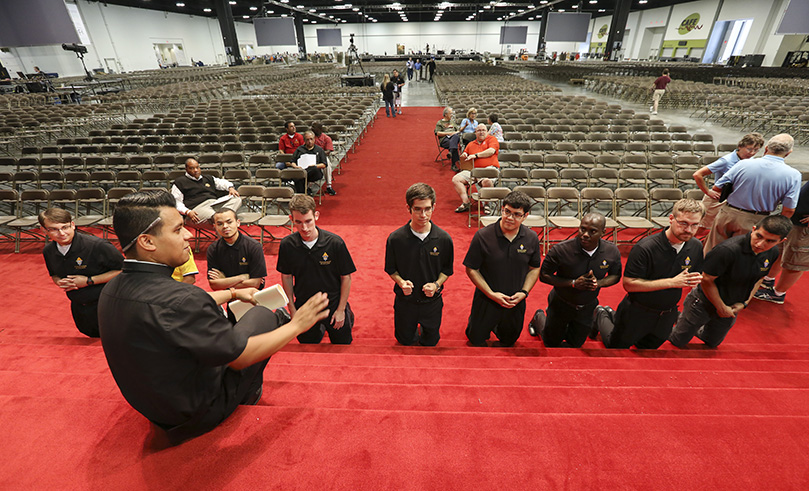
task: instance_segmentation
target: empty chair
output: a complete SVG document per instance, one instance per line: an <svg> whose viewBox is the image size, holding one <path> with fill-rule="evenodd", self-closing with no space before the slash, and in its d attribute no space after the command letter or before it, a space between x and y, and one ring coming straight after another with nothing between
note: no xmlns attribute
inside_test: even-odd
<svg viewBox="0 0 809 491"><path fill-rule="evenodd" d="M658 187L650 191L649 212L650 220L659 227L663 228L668 227L670 222L669 215L672 211L674 203L683 198L683 193L682 189Z"/></svg>
<svg viewBox="0 0 809 491"><path fill-rule="evenodd" d="M290 213L288 207L289 202L294 194L294 189L284 186L279 187L265 187L263 191L263 215L256 223L260 228L261 232L260 241L263 245L264 241L265 233L269 236L271 240L279 240L283 237L277 237L272 233L272 229L277 228L283 228L288 229L289 233L292 233L292 223L289 218Z"/></svg>
<svg viewBox="0 0 809 491"><path fill-rule="evenodd" d="M646 171L642 169L621 169L619 172L619 183L620 187L639 187L645 190L647 186L646 179Z"/></svg>
<svg viewBox="0 0 809 491"><path fill-rule="evenodd" d="M242 200L242 204L248 211L241 211L238 216L242 226L248 226L257 223L263 215L264 186L258 185L240 185L237 190Z"/></svg>
<svg viewBox="0 0 809 491"><path fill-rule="evenodd" d="M573 187L580 190L588 185L589 173L587 169L562 169L559 173L559 187Z"/></svg>
<svg viewBox="0 0 809 491"><path fill-rule="evenodd" d="M655 229L655 224L649 220L649 198L646 189L640 188L617 188L614 194L615 198L615 214L614 219L619 225L619 232L625 230L632 231L636 234L627 240L621 240L619 233L616 243L632 243L645 237Z"/></svg>
<svg viewBox="0 0 809 491"><path fill-rule="evenodd" d="M619 175L619 169L602 167L591 168L589 172L589 186L595 186L597 185L606 187L610 189L614 189L618 187Z"/></svg>
<svg viewBox="0 0 809 491"><path fill-rule="evenodd" d="M581 217L588 213L595 212L599 213L605 217L605 236L609 233L612 237L613 242L617 240L616 233L619 224L613 220L614 210L615 205L614 200L613 190L609 188L598 188L588 187L581 190Z"/></svg>
<svg viewBox="0 0 809 491"><path fill-rule="evenodd" d="M530 173L530 181L532 186L540 186L544 188L557 187L559 186L559 172L555 169L533 169Z"/></svg>
<svg viewBox="0 0 809 491"><path fill-rule="evenodd" d="M501 208L502 201L512 190L507 187L484 187L479 190L477 197L477 204L478 226L483 227L496 222L500 217L499 212Z"/></svg>
<svg viewBox="0 0 809 491"><path fill-rule="evenodd" d="M81 188L76 191L76 214L74 221L77 227L86 227L94 225L105 218L107 194L104 189L97 187L92 188Z"/></svg>
<svg viewBox="0 0 809 491"><path fill-rule="evenodd" d="M546 190L547 204L547 213L546 217L547 223L547 230L545 234L547 248L550 244L566 240L576 234L580 224L581 201L579 192L576 188L562 187L551 187ZM550 234L555 230L567 230L567 234L560 238L553 239Z"/></svg>
<svg viewBox="0 0 809 491"><path fill-rule="evenodd" d="M675 172L671 169L651 169L646 172L647 188L650 190L656 187L672 188L676 186L676 179Z"/></svg>
<svg viewBox="0 0 809 491"><path fill-rule="evenodd" d="M529 184L530 176L528 169L520 168L505 168L500 170L500 181L502 185L513 189L516 186Z"/></svg>

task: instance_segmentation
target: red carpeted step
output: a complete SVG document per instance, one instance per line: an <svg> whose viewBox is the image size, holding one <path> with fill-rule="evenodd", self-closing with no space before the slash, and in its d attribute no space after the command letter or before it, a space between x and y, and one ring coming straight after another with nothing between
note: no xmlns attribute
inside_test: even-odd
<svg viewBox="0 0 809 491"><path fill-rule="evenodd" d="M806 417L702 415L626 415L409 412L316 409L260 406L242 407L214 431L175 447L167 447L159 432L122 402L74 400L59 401L63 411L54 412L43 404L41 398L0 396L0 424L15 431L13 440L0 448L0 484L7 489L176 489L320 489L327 487L346 489L562 489L804 489L807 479L802 453L809 445ZM71 452L62 442L71 441Z"/></svg>

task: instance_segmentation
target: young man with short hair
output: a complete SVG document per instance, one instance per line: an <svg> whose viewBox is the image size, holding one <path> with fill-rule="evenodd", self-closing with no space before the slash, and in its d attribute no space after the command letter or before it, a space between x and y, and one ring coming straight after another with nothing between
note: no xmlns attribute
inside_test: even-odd
<svg viewBox="0 0 809 491"><path fill-rule="evenodd" d="M123 257L114 246L107 241L88 234L78 233L70 213L60 208L48 208L39 214L39 223L52 241L47 243L43 249L43 254L48 271L54 283L65 292L71 303L71 311L77 330L89 337L99 337L99 331L97 310L99 297L105 284L120 273L123 265Z"/></svg>
<svg viewBox="0 0 809 491"><path fill-rule="evenodd" d="M295 150L298 147L304 143L304 139L302 135L296 132L296 127L294 121L287 121L284 126L286 133L281 136L279 140L279 151L288 154L292 154Z"/></svg>
<svg viewBox="0 0 809 491"><path fill-rule="evenodd" d="M669 338L670 343L684 349L695 335L710 347L715 348L722 342L734 324L739 313L746 308L780 253L778 246L783 242L793 227L789 219L780 215L771 215L763 219L747 234L730 238L711 250L704 258L702 282L688 294L683 303L683 311Z"/></svg>
<svg viewBox="0 0 809 491"><path fill-rule="evenodd" d="M650 112L654 115L658 114L658 106L660 100L665 93L667 86L671 81L669 74L669 69L663 69L662 75L655 80L652 85L653 97L653 104L650 108Z"/></svg>
<svg viewBox="0 0 809 491"><path fill-rule="evenodd" d="M240 222L235 212L229 209L222 209L213 216L214 227L220 238L208 247L207 254L209 284L213 290L223 290L233 288L252 288L263 289L267 274L265 260L261 244L254 239L243 234L239 230Z"/></svg>
<svg viewBox="0 0 809 491"><path fill-rule="evenodd" d="M453 274L454 251L451 236L431 221L432 214L435 208L435 192L432 187L424 183L415 183L406 192L406 201L410 218L409 222L389 235L386 245L385 271L394 282L394 317L395 337L400 344L409 345L435 346L440 338L439 328L442 320L443 300L442 294L444 282Z"/></svg>
<svg viewBox="0 0 809 491"><path fill-rule="evenodd" d="M598 295L601 288L614 285L621 279L621 258L619 250L614 244L603 239L606 221L605 217L599 213L591 212L582 217L577 237L562 242L549 249L540 269L540 281L553 286L548 296L547 317L540 308L529 326L529 335L540 335L546 347L558 347L562 346L581 347L592 328L594 311L598 304Z"/></svg>
<svg viewBox="0 0 809 491"><path fill-rule="evenodd" d="M332 344L350 344L353 339L352 334L354 315L348 302L351 283L351 274L355 272L356 268L344 241L338 235L319 228L316 224L319 216L314 199L310 196L295 194L290 203L290 219L297 231L281 240L279 247L276 270L281 273L283 288L289 300L288 308L293 315L306 299L320 291L328 294L330 317L319 322L310 329L298 336L299 342L305 344L319 344L326 332Z"/></svg>
<svg viewBox="0 0 809 491"><path fill-rule="evenodd" d="M530 198L520 191L512 191L503 200L501 218L496 222L477 231L471 242L463 263L469 278L476 287L466 330L467 339L474 346L486 346L491 333L495 334L502 346L513 346L522 331L526 306L525 300L538 279L541 262L541 251L537 234L522 224L533 204Z"/></svg>
<svg viewBox="0 0 809 491"><path fill-rule="evenodd" d="M631 250L624 269L623 285L627 293L615 312L609 307L597 306L595 323L606 348L629 348L634 346L640 349L656 349L668 339L679 314L677 306L684 288L692 288L700 283L703 258L702 245L694 236L703 217L704 209L701 203L692 199L682 199L675 203L669 216L670 224L664 231L641 239Z"/></svg>
<svg viewBox="0 0 809 491"><path fill-rule="evenodd" d="M116 207L112 224L126 255L122 273L105 287L100 298L98 313L102 346L111 372L122 394L132 407L166 432L171 444L200 435L215 428L241 404L256 404L262 395L263 371L269 358L296 336L327 315L325 295L317 295L299 309L292 320L282 309L273 312L261 306L254 306L234 325L222 316L220 305L232 300L254 302L255 287L207 293L195 286L174 281L171 277L172 270L187 261L192 234L183 226L183 219L174 206L174 199L164 190L133 193L123 198Z"/></svg>

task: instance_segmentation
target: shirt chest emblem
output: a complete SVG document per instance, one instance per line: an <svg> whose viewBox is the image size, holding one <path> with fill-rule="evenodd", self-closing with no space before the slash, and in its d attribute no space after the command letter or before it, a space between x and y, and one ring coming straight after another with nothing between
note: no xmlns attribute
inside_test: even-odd
<svg viewBox="0 0 809 491"><path fill-rule="evenodd" d="M86 269L87 267L87 265L85 265L83 260L81 257L77 257L75 261L75 269Z"/></svg>
<svg viewBox="0 0 809 491"><path fill-rule="evenodd" d="M517 253L523 254L527 252L527 250L523 244L520 244L518 248L517 249Z"/></svg>
<svg viewBox="0 0 809 491"><path fill-rule="evenodd" d="M242 256L240 260L239 266L246 266L249 264L246 258L247 257Z"/></svg>
<svg viewBox="0 0 809 491"><path fill-rule="evenodd" d="M763 267L760 268L761 271L768 271L770 266L770 262L769 259L765 259L763 263Z"/></svg>
<svg viewBox="0 0 809 491"><path fill-rule="evenodd" d="M206 187L210 187L210 184L206 182L204 185Z"/></svg>
<svg viewBox="0 0 809 491"><path fill-rule="evenodd" d="M433 256L437 256L440 254L438 248L435 246L434 245L431 251L430 250L430 255Z"/></svg>
<svg viewBox="0 0 809 491"><path fill-rule="evenodd" d="M602 260L601 264L600 265L600 269L608 269L609 267L609 265L606 260Z"/></svg>
<svg viewBox="0 0 809 491"><path fill-rule="evenodd" d="M322 256L321 254L321 259L320 264L326 266L324 265L329 265L331 262L330 257L327 252L323 252Z"/></svg>
<svg viewBox="0 0 809 491"><path fill-rule="evenodd" d="M690 267L691 261L690 256L687 256L684 261L684 263L682 267L681 265L681 269L686 269Z"/></svg>

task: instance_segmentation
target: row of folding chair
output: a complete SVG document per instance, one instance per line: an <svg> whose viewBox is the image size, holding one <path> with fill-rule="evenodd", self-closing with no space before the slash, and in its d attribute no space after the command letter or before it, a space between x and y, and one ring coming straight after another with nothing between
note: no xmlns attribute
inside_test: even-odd
<svg viewBox="0 0 809 491"><path fill-rule="evenodd" d="M688 189L696 187L692 169L682 169L676 172L670 169L619 169L604 167L591 167L593 168L545 169L501 168L499 172L486 177L492 179L500 186L512 188L522 185L537 185L545 187L558 187L563 186L581 189L588 187L603 187L612 189L634 187L638 187L650 190L657 187L683 188ZM710 185L711 181L710 176L706 179L706 184ZM479 172L474 175L482 178Z"/></svg>
<svg viewBox="0 0 809 491"><path fill-rule="evenodd" d="M520 167L529 169L542 168L550 169L608 167L617 169L630 168L650 169L657 168L669 169L675 171L685 168L695 168L710 164L719 158L718 154L699 155L687 154L674 156L670 155L654 155L648 156L644 153L634 154L630 153L618 154L606 154L596 155L580 153L544 153L533 151L529 153L509 152L500 152L498 157L501 167Z"/></svg>
<svg viewBox="0 0 809 491"><path fill-rule="evenodd" d="M583 215L590 212L599 212L607 218L607 236L612 238L614 243L632 243L669 225L669 215L675 202L684 197L701 200L701 191L697 189L686 193L676 188L657 188L650 191L640 188L618 188L614 190L609 188L591 187L580 189L569 187L546 187L534 185L524 185L513 188L527 194L533 203L524 224L536 231L541 237L545 253L552 244L560 242L575 235ZM476 196L478 212L478 226L485 226L496 221L504 198L512 189L505 187L495 187L481 188ZM489 215L483 211L488 208ZM556 238L551 234L558 232Z"/></svg>
<svg viewBox="0 0 809 491"><path fill-rule="evenodd" d="M616 155L630 153L637 153L650 155L657 154L684 155L700 155L722 153L724 152L711 143L691 143L685 142L667 143L663 142L655 143L608 141L588 141L582 142L560 141L511 141L507 140L500 143L500 151L510 151L522 153L565 153L569 154L584 153L593 155L608 154Z"/></svg>

